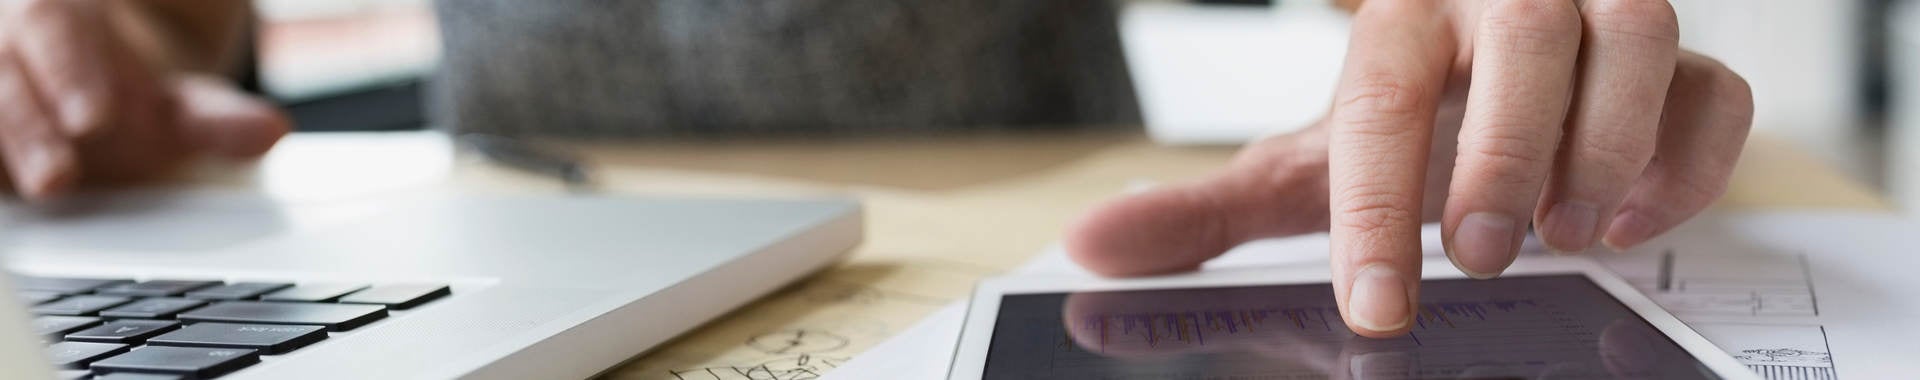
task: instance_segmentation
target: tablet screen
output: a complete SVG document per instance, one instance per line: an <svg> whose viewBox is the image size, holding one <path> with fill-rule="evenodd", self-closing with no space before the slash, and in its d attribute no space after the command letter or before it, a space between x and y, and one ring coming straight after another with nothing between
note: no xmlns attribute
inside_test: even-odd
<svg viewBox="0 0 1920 380"><path fill-rule="evenodd" d="M1673 379L1717 378L1690 354L1585 277L1577 275L1511 276L1492 280L1430 280L1421 284L1419 312L1408 335L1391 339L1369 339L1352 334L1340 319L1329 284L1317 284L1006 295L1002 300L984 369L986 379L1192 379L1435 378L1458 379L1503 378L1628 378Z"/></svg>

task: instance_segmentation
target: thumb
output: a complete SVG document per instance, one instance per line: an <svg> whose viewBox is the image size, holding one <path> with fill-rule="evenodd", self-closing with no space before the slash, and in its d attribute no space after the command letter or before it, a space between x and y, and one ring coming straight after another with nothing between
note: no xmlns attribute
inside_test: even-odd
<svg viewBox="0 0 1920 380"><path fill-rule="evenodd" d="M292 122L281 110L264 100L244 93L223 80L200 75L191 75L180 80L177 88L182 120L180 133L189 145L197 151L233 158L253 158L263 154L292 129Z"/></svg>
<svg viewBox="0 0 1920 380"><path fill-rule="evenodd" d="M1327 222L1326 138L1321 128L1266 139L1244 148L1229 169L1199 182L1166 187L1117 199L1100 206L1070 228L1065 243L1069 256L1092 272L1113 276L1149 275L1195 269L1202 263L1246 241L1326 230Z"/></svg>

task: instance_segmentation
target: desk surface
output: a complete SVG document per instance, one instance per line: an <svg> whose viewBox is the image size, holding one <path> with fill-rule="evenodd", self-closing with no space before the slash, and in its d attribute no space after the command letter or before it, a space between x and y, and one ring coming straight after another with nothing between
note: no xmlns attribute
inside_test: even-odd
<svg viewBox="0 0 1920 380"><path fill-rule="evenodd" d="M575 148L597 167L603 190L609 193L786 196L817 194L856 194L868 204L868 239L847 261L767 297L607 373L621 379L744 379L763 371L782 379L826 371L968 292L973 280L1015 267L1050 244L1073 217L1132 183L1183 181L1217 170L1232 156L1233 148L1157 147L1137 133L1054 133L945 136L941 138L668 143L557 143ZM487 165L478 160L454 155L443 137L418 133L391 135L294 135L253 169L238 175L210 175L213 181L289 197L334 196L419 187L449 191L535 193L565 191L556 181ZM1778 140L1755 138L1749 145L1721 209L1792 208L1886 209L1889 205L1871 190Z"/></svg>

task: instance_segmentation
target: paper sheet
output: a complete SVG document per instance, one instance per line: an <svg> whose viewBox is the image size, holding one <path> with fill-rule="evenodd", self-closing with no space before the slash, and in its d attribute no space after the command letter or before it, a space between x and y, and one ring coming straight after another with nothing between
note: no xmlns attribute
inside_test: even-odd
<svg viewBox="0 0 1920 380"><path fill-rule="evenodd" d="M1601 256L1602 262L1748 366L1768 379L1859 379L1909 376L1918 367L1909 362L1920 350L1904 343L1920 337L1913 321L1920 321L1920 281L1908 274L1920 263L1907 248L1919 228L1909 221L1883 215L1801 213L1753 217L1724 217L1707 224L1697 224L1684 235L1655 241L1627 255Z"/></svg>
<svg viewBox="0 0 1920 380"><path fill-rule="evenodd" d="M1885 213L1739 213L1706 216L1629 253L1591 253L1764 377L1772 380L1892 378L1907 375L1916 368L1909 360L1920 355L1920 347L1888 342L1915 342L1920 333L1920 279L1906 274L1920 264L1906 249L1920 225ZM828 379L911 378L943 378L964 314L962 307L950 307L829 374ZM1321 260L1328 245L1325 234L1249 243L1210 263L1208 267L1256 265ZM1078 272L1061 252L1053 248L1017 272ZM1439 254L1433 226L1425 230L1428 254ZM1542 254L1531 241L1526 254Z"/></svg>
<svg viewBox="0 0 1920 380"><path fill-rule="evenodd" d="M625 367L651 369L618 375L624 377L699 380L814 380L858 354L955 301L950 295L967 293L965 289L933 289L952 284L967 284L987 274L928 263L907 263L896 266L875 264L845 266L817 276L717 322L703 333L669 345L679 349L659 351Z"/></svg>

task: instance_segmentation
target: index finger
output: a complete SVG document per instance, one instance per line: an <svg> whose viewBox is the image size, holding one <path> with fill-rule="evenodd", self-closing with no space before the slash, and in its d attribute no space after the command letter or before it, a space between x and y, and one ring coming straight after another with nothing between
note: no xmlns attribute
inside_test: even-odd
<svg viewBox="0 0 1920 380"><path fill-rule="evenodd" d="M18 58L11 49L0 48L0 99L6 99L0 106L0 166L4 166L14 188L28 200L46 199L66 190L77 178L78 167L76 154L69 142L56 130L55 123L20 66Z"/></svg>
<svg viewBox="0 0 1920 380"><path fill-rule="evenodd" d="M1330 226L1335 296L1348 327L1358 334L1371 337L1388 337L1407 332L1416 297L1420 270L1420 214L1427 159L1437 107L1445 87L1457 46L1439 1L1369 1L1357 12L1350 47L1332 110L1329 152Z"/></svg>

